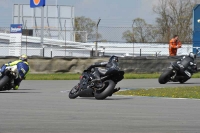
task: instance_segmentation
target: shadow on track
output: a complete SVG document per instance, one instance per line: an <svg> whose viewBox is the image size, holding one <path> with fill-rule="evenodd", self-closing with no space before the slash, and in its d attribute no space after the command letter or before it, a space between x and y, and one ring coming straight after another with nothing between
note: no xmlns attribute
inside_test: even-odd
<svg viewBox="0 0 200 133"><path fill-rule="evenodd" d="M7 91L6 92L4 91L0 91L0 95L2 93L42 93L40 92L13 92L9 91L11 92Z"/></svg>
<svg viewBox="0 0 200 133"><path fill-rule="evenodd" d="M37 90L35 89L18 89L21 90Z"/></svg>
<svg viewBox="0 0 200 133"><path fill-rule="evenodd" d="M105 100L126 100L133 99L133 97L118 97L114 96L116 97L109 97L105 99L102 99ZM75 99L81 99L92 100L96 100L95 98L93 97L79 97ZM96 101L101 101L103 100L98 100Z"/></svg>
<svg viewBox="0 0 200 133"><path fill-rule="evenodd" d="M40 92L31 92L25 91L21 91L15 90L17 91L0 91L0 94L3 93L1 94L6 93L42 93Z"/></svg>
<svg viewBox="0 0 200 133"><path fill-rule="evenodd" d="M173 82L169 82L165 84L182 84L180 85L187 84L200 84L200 82L196 83L181 83Z"/></svg>

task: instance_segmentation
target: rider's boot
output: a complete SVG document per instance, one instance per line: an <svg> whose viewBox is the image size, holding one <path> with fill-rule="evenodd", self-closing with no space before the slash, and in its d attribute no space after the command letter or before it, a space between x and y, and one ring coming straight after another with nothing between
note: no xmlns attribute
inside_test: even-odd
<svg viewBox="0 0 200 133"><path fill-rule="evenodd" d="M121 88L119 86L117 89L116 87L113 91L113 93L114 93L120 90Z"/></svg>
<svg viewBox="0 0 200 133"><path fill-rule="evenodd" d="M19 86L17 85L15 85L13 89L16 90L18 90Z"/></svg>
<svg viewBox="0 0 200 133"><path fill-rule="evenodd" d="M95 78L91 81L96 82L97 82L101 81L99 72L96 70L95 71L93 74Z"/></svg>
<svg viewBox="0 0 200 133"><path fill-rule="evenodd" d="M92 80L92 81L95 85L95 86L99 88L102 87L102 83L99 72L96 71L92 74L94 74L95 79Z"/></svg>
<svg viewBox="0 0 200 133"><path fill-rule="evenodd" d="M22 80L18 78L19 79L15 79L14 82L14 88L12 89L17 90L18 90L19 87Z"/></svg>
<svg viewBox="0 0 200 133"><path fill-rule="evenodd" d="M119 86L118 88L114 88L113 93L108 96L112 96L112 94L120 90L121 88Z"/></svg>

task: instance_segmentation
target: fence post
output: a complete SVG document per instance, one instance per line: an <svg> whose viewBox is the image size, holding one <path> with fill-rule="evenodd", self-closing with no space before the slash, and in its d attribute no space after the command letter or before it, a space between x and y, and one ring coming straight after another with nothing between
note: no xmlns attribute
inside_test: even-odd
<svg viewBox="0 0 200 133"><path fill-rule="evenodd" d="M65 29L65 58L66 56L66 19L65 21L64 27Z"/></svg>
<svg viewBox="0 0 200 133"><path fill-rule="evenodd" d="M44 58L44 53L45 51L43 46L43 48L43 56Z"/></svg>
<svg viewBox="0 0 200 133"><path fill-rule="evenodd" d="M26 36L26 56L27 54L27 35L28 33L26 23L27 23L27 19L25 22L25 26Z"/></svg>
<svg viewBox="0 0 200 133"><path fill-rule="evenodd" d="M134 56L134 40L135 42L134 33L134 26L135 20L133 20L132 27L132 33L133 31L132 36L133 49L133 58Z"/></svg>
<svg viewBox="0 0 200 133"><path fill-rule="evenodd" d="M51 49L51 59L52 57L52 47Z"/></svg>

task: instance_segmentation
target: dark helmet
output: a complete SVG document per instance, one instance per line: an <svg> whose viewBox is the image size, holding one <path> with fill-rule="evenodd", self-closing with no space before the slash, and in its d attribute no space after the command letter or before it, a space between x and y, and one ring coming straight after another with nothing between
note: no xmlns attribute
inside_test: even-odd
<svg viewBox="0 0 200 133"><path fill-rule="evenodd" d="M27 55L24 54L20 56L19 59L20 60L25 61L29 60L28 59Z"/></svg>
<svg viewBox="0 0 200 133"><path fill-rule="evenodd" d="M115 62L118 62L118 57L116 56L111 56L109 60L109 62L113 62L111 63Z"/></svg>
<svg viewBox="0 0 200 133"><path fill-rule="evenodd" d="M192 52L190 52L189 54L189 58L190 57L194 59L196 59L196 55Z"/></svg>

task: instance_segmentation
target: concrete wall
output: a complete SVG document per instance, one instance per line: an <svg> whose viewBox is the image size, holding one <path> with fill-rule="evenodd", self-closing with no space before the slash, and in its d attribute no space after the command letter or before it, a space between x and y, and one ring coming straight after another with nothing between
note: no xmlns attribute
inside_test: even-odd
<svg viewBox="0 0 200 133"><path fill-rule="evenodd" d="M29 60L29 64L31 68L29 73L52 73L65 72L76 73L80 73L90 65L96 63L94 62L99 62L108 61L109 57L91 58L70 58L72 57L66 58L46 58L34 57L30 57ZM148 73L161 72L168 67L169 67L170 63L178 59L180 57L157 57L159 58L153 57L137 57L133 58L131 57L127 57L125 58L119 58L119 64L120 68L126 72L144 73ZM0 65L1 65L10 61L18 60L16 59L18 58L10 57L1 57L0 60ZM197 59L197 62L199 62L199 59Z"/></svg>

